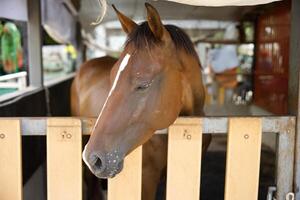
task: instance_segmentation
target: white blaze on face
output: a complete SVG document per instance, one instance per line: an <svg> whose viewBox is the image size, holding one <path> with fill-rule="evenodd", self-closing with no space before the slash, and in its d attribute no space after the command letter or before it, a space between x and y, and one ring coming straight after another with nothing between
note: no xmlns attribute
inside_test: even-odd
<svg viewBox="0 0 300 200"><path fill-rule="evenodd" d="M116 86L119 79L121 73L126 67L128 63L130 56L130 54L126 54L126 55L123 59L120 65L117 73L112 86L107 97L100 113L95 124L94 128L94 130L104 110L109 99L109 98L113 92Z"/></svg>
<svg viewBox="0 0 300 200"><path fill-rule="evenodd" d="M128 63L129 59L131 55L130 54L126 54L126 55L123 59L120 65L117 73L112 86L107 97L100 113L93 128L92 132L94 132L96 126L97 126L99 119L100 119L103 112L109 99L113 92L116 87L118 81L120 77L121 73L126 67ZM84 149L83 155L83 159L90 169L90 167L86 159L85 154L86 151ZM85 148L86 150L86 147Z"/></svg>
<svg viewBox="0 0 300 200"><path fill-rule="evenodd" d="M92 168L87 159L86 150L87 145L85 145L84 150L82 154L82 157L85 163L88 167L90 170L91 172L92 170Z"/></svg>

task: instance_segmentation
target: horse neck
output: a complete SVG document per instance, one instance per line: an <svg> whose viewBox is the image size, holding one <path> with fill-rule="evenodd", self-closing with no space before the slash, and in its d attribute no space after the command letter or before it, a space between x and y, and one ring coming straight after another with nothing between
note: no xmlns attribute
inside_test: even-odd
<svg viewBox="0 0 300 200"><path fill-rule="evenodd" d="M201 67L198 59L184 52L180 52L182 53L179 53L179 58L181 62L184 69L183 72L183 82L182 80L183 86L183 104L181 112L181 115L190 115L203 116L204 114L203 110L205 95L204 84L203 86L202 78Z"/></svg>

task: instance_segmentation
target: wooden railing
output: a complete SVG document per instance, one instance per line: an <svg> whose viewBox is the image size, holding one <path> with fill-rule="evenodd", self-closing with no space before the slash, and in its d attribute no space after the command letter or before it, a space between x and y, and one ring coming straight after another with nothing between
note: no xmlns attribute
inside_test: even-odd
<svg viewBox="0 0 300 200"><path fill-rule="evenodd" d="M0 89L3 88L10 88L14 89L21 90L25 88L26 88L27 84L26 80L27 74L27 72L20 72L16 73L0 76Z"/></svg>
<svg viewBox="0 0 300 200"><path fill-rule="evenodd" d="M277 158L277 168L276 175L277 185L276 200L284 200L286 195L293 190L294 137L295 133L295 117L272 117L224 118L219 118L178 118L172 126L167 130L158 131L157 134L164 134L168 132L168 159L166 196L167 200L199 199L200 193L200 176L202 135L207 133L218 134L228 133L225 191L225 200L253 200L258 198L259 171L262 133L278 133ZM46 135L47 139L47 200L82 200L82 135L89 134L95 120L91 119L67 118L1 118L0 123L0 200L22 200L22 167L21 136L38 135ZM108 180L108 200L140 200L142 188L142 146L137 149L125 158L124 168L122 172L114 178Z"/></svg>

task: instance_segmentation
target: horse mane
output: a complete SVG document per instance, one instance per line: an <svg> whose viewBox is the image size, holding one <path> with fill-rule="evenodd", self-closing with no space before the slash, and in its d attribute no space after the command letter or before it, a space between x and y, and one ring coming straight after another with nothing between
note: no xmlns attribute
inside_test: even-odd
<svg viewBox="0 0 300 200"><path fill-rule="evenodd" d="M141 49L145 48L145 46L153 47L154 45L158 45L162 42L160 40L156 38L150 29L147 22L142 22L144 23L139 24L128 36L125 46L129 44L129 43L133 43L136 49ZM199 59L199 58L197 53L194 47L194 45L187 34L180 28L174 25L164 25L164 26L169 33L173 42L175 45L176 49L180 50L184 50L187 54L191 55L197 59L200 64Z"/></svg>

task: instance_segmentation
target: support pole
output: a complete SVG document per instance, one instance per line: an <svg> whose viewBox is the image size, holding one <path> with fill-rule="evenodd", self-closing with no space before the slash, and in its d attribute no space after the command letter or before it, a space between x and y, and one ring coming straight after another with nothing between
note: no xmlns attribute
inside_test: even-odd
<svg viewBox="0 0 300 200"><path fill-rule="evenodd" d="M300 19L300 0L292 0L291 15L291 28L290 47L289 64L290 62L289 73L289 95L288 99L289 103L289 114L295 115L297 116L296 129L295 157L294 178L294 191L296 194L296 200L300 200L300 142L300 118L299 120L300 112L300 105L299 98L300 100L299 83L300 83L299 79L300 57L300 25L299 27Z"/></svg>
<svg viewBox="0 0 300 200"><path fill-rule="evenodd" d="M37 87L42 87L43 85L43 80L42 59L42 49L41 34L42 36L41 27L41 11L40 0L27 0L28 8L28 60L29 65L28 69L29 75L29 80L30 86Z"/></svg>

